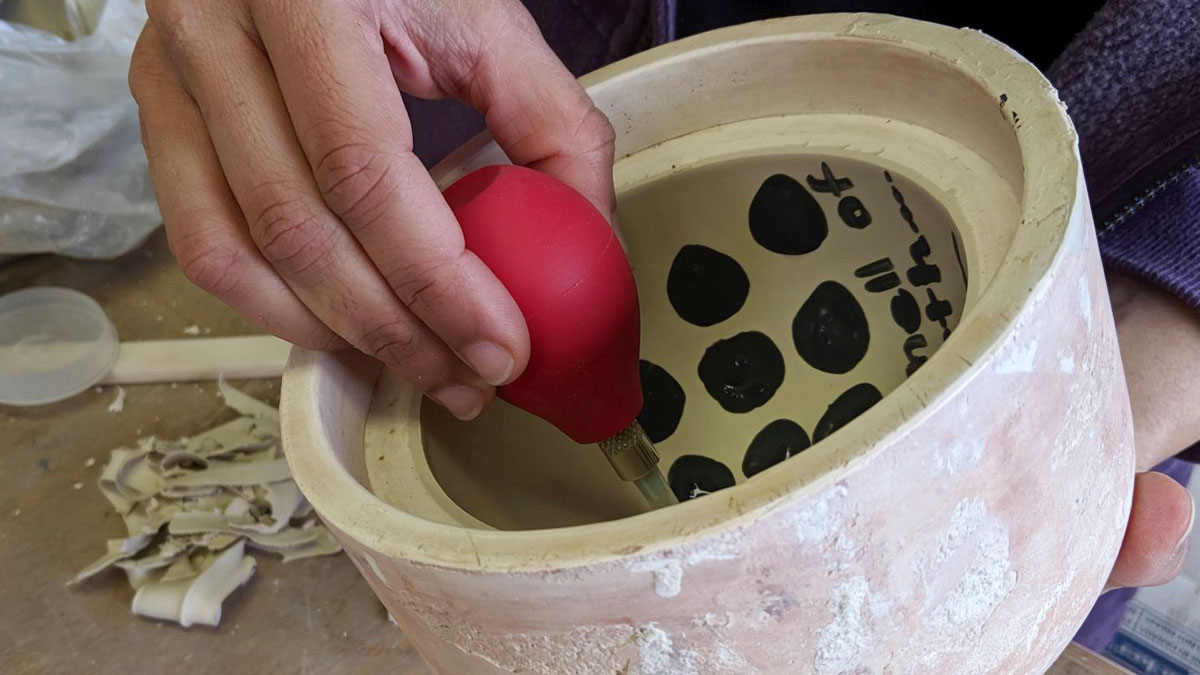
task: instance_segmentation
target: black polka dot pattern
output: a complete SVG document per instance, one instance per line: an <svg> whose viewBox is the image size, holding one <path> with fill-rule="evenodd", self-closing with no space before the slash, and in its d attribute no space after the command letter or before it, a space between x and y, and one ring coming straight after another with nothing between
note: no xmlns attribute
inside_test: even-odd
<svg viewBox="0 0 1200 675"><path fill-rule="evenodd" d="M778 419L765 426L752 440L745 454L742 466L742 472L748 478L772 466L792 457L810 447L810 440L808 435L800 425L788 419Z"/></svg>
<svg viewBox="0 0 1200 675"><path fill-rule="evenodd" d="M827 437L865 412L881 400L882 396L879 390L874 386L868 383L862 383L850 388L833 401L814 429L813 441L817 442Z"/></svg>
<svg viewBox="0 0 1200 675"><path fill-rule="evenodd" d="M640 363L640 378L644 403L637 420L652 442L659 443L670 437L677 429L683 414L686 398L683 388L664 368L643 359Z"/></svg>
<svg viewBox="0 0 1200 675"><path fill-rule="evenodd" d="M745 413L761 406L771 399L783 382L785 367L781 352L771 339L761 332L751 330L717 342L708 348L699 365L698 374L708 393L728 412Z"/></svg>
<svg viewBox="0 0 1200 675"><path fill-rule="evenodd" d="M826 281L818 286L797 312L792 324L792 331L795 347L800 356L812 367L827 373L842 374L849 372L862 360L868 349L870 336L867 318L861 305L847 288L834 281Z"/></svg>
<svg viewBox="0 0 1200 675"><path fill-rule="evenodd" d="M730 318L742 308L749 293L750 283L747 274L734 258L708 247L700 245L688 245L681 248L673 262L668 275L667 286L668 299L679 316L686 321L698 326L711 326Z"/></svg>
<svg viewBox="0 0 1200 675"><path fill-rule="evenodd" d="M817 164L782 163L772 158L770 169L749 176L739 208L746 208L748 230L713 219L715 227L703 230L702 241L672 240L674 257L663 279L662 259L655 261L654 272L670 306L663 317L680 334L654 343L665 350L687 349L687 362L678 361L684 353L673 353L668 363L679 364L672 374L648 360L641 363L644 406L638 418L651 440L662 445L665 460L676 457L668 469L670 487L680 500L693 499L750 478L803 452L859 417L884 398L874 378L890 387L901 363L910 376L937 346L929 339L948 335L955 296L947 297L941 284L950 278L954 295L968 280L962 245L955 230L946 237L938 218L922 204L914 214L889 173L872 170L848 160L820 161L821 172L808 170ZM722 410L707 405L685 363L696 364L696 347L709 344L696 367L700 383ZM685 408L689 422L711 432L708 437L679 433ZM813 408L801 391L823 392ZM793 388L775 400L789 371ZM790 324L794 355L782 344ZM660 285L651 302L663 308ZM749 302L752 279L757 297Z"/></svg>
<svg viewBox="0 0 1200 675"><path fill-rule="evenodd" d="M668 472L668 484L679 501L687 501L734 485L736 481L731 470L721 462L707 457L696 455L682 455L674 461Z"/></svg>
<svg viewBox="0 0 1200 675"><path fill-rule="evenodd" d="M753 198L749 210L749 223L751 235L758 244L772 252L788 255L806 254L815 251L827 237L829 231L827 219L820 205L803 185L789 176L775 173L764 181Z"/></svg>

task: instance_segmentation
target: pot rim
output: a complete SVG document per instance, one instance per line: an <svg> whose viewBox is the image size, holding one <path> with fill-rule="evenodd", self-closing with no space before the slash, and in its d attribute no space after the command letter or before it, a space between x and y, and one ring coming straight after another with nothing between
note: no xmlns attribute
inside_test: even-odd
<svg viewBox="0 0 1200 675"><path fill-rule="evenodd" d="M877 14L823 14L776 19L724 28L673 42L627 58L581 78L589 92L666 61L706 51L733 49L747 44L836 38L884 41L962 71L997 100L1003 94L1024 122L1012 125L1025 176L1055 176L1047 182L1024 181L1020 205L1022 223L989 286L962 317L955 333L932 355L929 363L837 434L838 442L804 462L786 462L722 492L719 498L700 499L622 519L551 529L514 531L482 530L434 522L394 507L375 496L338 460L339 439L320 423L331 410L320 403L332 367L353 373L371 391L381 366L355 352L318 353L294 347L282 384L281 409L286 455L296 481L325 523L380 555L409 562L473 571L516 572L557 570L631 558L690 545L735 532L790 503L814 496L881 450L885 440L907 434L979 372L1015 326L1025 307L1045 290L1047 274L1061 257L1069 227L1083 227L1079 211L1087 207L1074 130L1051 84L1016 52L979 32ZM442 185L470 169L464 162L492 142L486 133L468 143L432 171ZM365 421L367 410L342 409ZM351 429L351 445L364 435Z"/></svg>

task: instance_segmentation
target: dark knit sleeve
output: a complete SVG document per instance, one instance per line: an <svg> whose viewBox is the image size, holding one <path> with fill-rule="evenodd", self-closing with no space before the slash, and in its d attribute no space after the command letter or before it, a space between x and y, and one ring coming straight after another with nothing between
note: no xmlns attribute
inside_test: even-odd
<svg viewBox="0 0 1200 675"><path fill-rule="evenodd" d="M674 0L522 0L551 48L573 74L579 76L644 48L667 41L673 36L672 10ZM404 101L414 132L414 152L429 167L486 127L483 118L478 112L455 100L427 100L404 94Z"/></svg>
<svg viewBox="0 0 1200 675"><path fill-rule="evenodd" d="M1048 75L1058 88L1079 133L1081 153L1105 262L1110 266L1166 288L1200 312L1200 0L1110 0L1052 66Z"/></svg>

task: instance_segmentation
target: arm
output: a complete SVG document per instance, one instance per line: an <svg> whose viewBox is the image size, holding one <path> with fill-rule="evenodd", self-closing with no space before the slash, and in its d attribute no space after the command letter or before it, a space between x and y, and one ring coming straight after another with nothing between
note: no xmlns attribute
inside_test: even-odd
<svg viewBox="0 0 1200 675"><path fill-rule="evenodd" d="M1200 119L1194 112L1200 104L1200 0L1110 0L1052 66L1048 76L1058 87L1076 125L1103 256L1110 271L1110 289L1134 417L1139 470L1145 470L1182 451L1200 437L1200 285ZM1113 586L1164 584L1179 572L1187 554L1186 542L1194 517L1190 495L1162 474L1144 473L1137 478L1134 507L1121 556L1111 576Z"/></svg>

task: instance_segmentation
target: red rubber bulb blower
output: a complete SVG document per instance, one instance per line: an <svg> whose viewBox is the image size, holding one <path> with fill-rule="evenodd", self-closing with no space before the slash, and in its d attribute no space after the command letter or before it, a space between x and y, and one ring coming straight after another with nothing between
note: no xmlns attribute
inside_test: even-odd
<svg viewBox="0 0 1200 675"><path fill-rule="evenodd" d="M598 443L620 478L634 483L654 508L677 502L658 468L658 455L637 420L643 401L639 377L640 324L636 288L629 262L617 236L600 212L576 190L541 172L519 166L498 165L481 168L459 179L443 193L461 226L467 247L489 267L515 300L527 323L532 355L521 377L498 390L499 397L553 424L573 440L582 444Z"/></svg>

